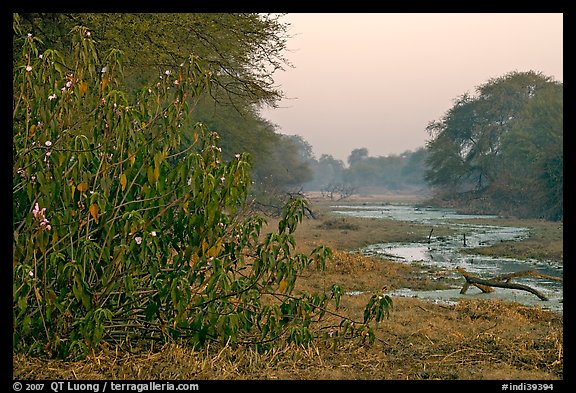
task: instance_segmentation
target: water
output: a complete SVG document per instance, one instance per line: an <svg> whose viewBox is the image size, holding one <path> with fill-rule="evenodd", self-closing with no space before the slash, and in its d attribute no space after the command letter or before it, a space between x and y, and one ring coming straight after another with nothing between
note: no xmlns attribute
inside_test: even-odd
<svg viewBox="0 0 576 393"><path fill-rule="evenodd" d="M498 216L488 215L470 215L460 214L453 210L428 207L417 207L410 205L388 205L336 205L331 207L333 211L340 214L366 218L383 218L422 223L430 223L434 224L443 221L454 219L489 218L495 218Z"/></svg>
<svg viewBox="0 0 576 393"><path fill-rule="evenodd" d="M438 237L431 235L429 243L381 243L369 245L361 250L365 255L378 256L406 263L417 263L424 267L433 267L445 271L447 276L459 277L463 285L464 280L460 273L453 271L457 267L462 267L468 272L482 278L487 278L519 271L532 270L538 273L556 277L563 277L562 265L548 261L528 260L518 260L511 258L493 257L463 253L463 247L480 247L487 246L503 241L518 241L528 237L530 229L521 227L509 227L479 224L458 223L458 220L476 218L493 218L497 216L459 214L451 209L421 208L410 205L363 205L353 206L332 206L333 211L338 214L366 218L381 218L412 222L434 226L448 226L456 232L454 236ZM544 309L563 312L563 285L560 281L529 277L513 278L513 283L528 285L545 295L549 300L543 301L533 294L526 291L506 288L495 288L493 293L483 293L476 287L470 286L466 294L459 294L461 286L449 290L415 291L405 288L388 293L390 295L425 298L437 302L451 303L463 298L495 298L513 301L528 305L538 305Z"/></svg>

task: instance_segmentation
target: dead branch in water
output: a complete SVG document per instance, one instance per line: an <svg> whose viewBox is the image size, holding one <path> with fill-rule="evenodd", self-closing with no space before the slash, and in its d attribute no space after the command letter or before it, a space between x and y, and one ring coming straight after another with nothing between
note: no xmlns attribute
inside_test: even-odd
<svg viewBox="0 0 576 393"><path fill-rule="evenodd" d="M462 274L466 280L460 292L461 294L465 294L470 285L474 285L475 286L485 293L493 292L495 290L491 287L496 287L522 290L530 292L539 297L542 301L548 301L547 297L535 289L526 285L509 282L514 278L528 276L539 278L549 279L557 281L562 281L562 278L541 274L531 270L511 273L498 276L491 279L483 279L475 276L469 273L463 268L457 266L456 270Z"/></svg>

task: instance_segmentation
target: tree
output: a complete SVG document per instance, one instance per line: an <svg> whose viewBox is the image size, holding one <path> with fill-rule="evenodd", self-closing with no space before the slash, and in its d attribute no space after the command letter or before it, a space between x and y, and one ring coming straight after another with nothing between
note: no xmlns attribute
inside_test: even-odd
<svg viewBox="0 0 576 393"><path fill-rule="evenodd" d="M505 199L511 202L523 202L517 208L524 217L542 217L554 220L561 220L563 216L563 88L558 85L549 85L542 89L537 96L526 105L514 126L503 140L503 154L498 187L502 192L501 199Z"/></svg>
<svg viewBox="0 0 576 393"><path fill-rule="evenodd" d="M263 164L254 170L254 184L252 196L254 197L255 203L268 212L274 214L280 214L281 206L296 193L302 191L304 184L313 178L310 166L311 147L300 136L275 134L275 143L271 144L263 159Z"/></svg>
<svg viewBox="0 0 576 393"><path fill-rule="evenodd" d="M340 160L335 159L332 155L326 154L322 154L318 160L312 159L309 162L313 175L311 180L304 184L304 190L314 191L331 190L335 188L339 189L344 187L342 175L344 170L344 163Z"/></svg>
<svg viewBox="0 0 576 393"><path fill-rule="evenodd" d="M123 71L123 84L129 93L136 91L138 87L148 83L159 83L168 69L177 69L189 53L202 58L208 70L207 76L211 78L210 88L194 96L194 101L187 97L190 117L182 120L183 146L194 136L184 130L191 130L199 120L213 130L218 130L224 157L231 158L240 149L251 154L255 187L273 186L276 190L294 186L296 173L302 175L306 168L286 154L293 150L291 142L275 133L275 127L258 116L257 109L264 105L274 106L284 94L274 85L273 78L275 72L291 65L283 55L287 38L287 25L281 22L279 14L233 13L22 13L22 27L59 49L65 58L71 55L71 36L67 33L72 26L82 23L97 39L93 44L97 52L104 52L111 48L117 48L122 57ZM253 194L262 195L261 189Z"/></svg>
<svg viewBox="0 0 576 393"><path fill-rule="evenodd" d="M349 165L351 166L356 164L360 161L368 157L368 149L364 147L362 148L357 148L351 151L351 152L347 160Z"/></svg>
<svg viewBox="0 0 576 393"><path fill-rule="evenodd" d="M265 156L277 139L271 126L257 116L254 109L239 102L235 105L237 109L233 109L219 104L207 95L198 101L190 115L191 123L202 122L210 129L217 130L220 136L220 147L225 158L230 159L240 151L250 152L254 167L260 167ZM184 130L183 137L186 144L193 139L193 134Z"/></svg>
<svg viewBox="0 0 576 393"><path fill-rule="evenodd" d="M494 210L513 209L517 212L529 210L519 206L529 206L532 210L535 204L526 200L539 194L554 195L551 199L557 200L559 191L562 187L560 162L562 155L561 145L562 137L562 84L534 71L524 72L511 72L499 78L492 79L477 88L477 96L463 95L456 100L455 104L440 121L431 122L426 129L432 137L427 143L428 156L426 178L437 192L453 198L467 194L479 196L487 200L483 207ZM538 191L531 194L520 190L526 186L541 175L549 179L548 187L538 187ZM544 135L552 136L549 144ZM550 162L549 167L543 162Z"/></svg>
<svg viewBox="0 0 576 393"><path fill-rule="evenodd" d="M401 155L407 160L401 170L401 175L404 183L408 185L419 186L419 187L426 186L425 177L427 150L423 147L422 147L413 152L407 151Z"/></svg>
<svg viewBox="0 0 576 393"><path fill-rule="evenodd" d="M273 76L276 71L290 65L283 55L287 39L287 25L280 22L280 15L255 13L30 13L21 15L22 27L66 56L70 55L72 35L68 34L74 25L83 25L98 38L93 44L98 53L114 48L122 52L128 87L135 88L155 79L169 68L175 68L191 54L202 58L211 72L218 76L209 92L216 101L232 105L239 96L248 104L259 104L274 105L284 95L274 85Z"/></svg>

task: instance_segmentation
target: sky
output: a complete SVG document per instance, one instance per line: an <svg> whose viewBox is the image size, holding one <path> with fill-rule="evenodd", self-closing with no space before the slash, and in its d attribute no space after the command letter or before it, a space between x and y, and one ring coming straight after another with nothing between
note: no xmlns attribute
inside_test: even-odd
<svg viewBox="0 0 576 393"><path fill-rule="evenodd" d="M278 103L279 108L263 108L261 116L277 126L276 132L289 135L299 135L311 145L316 158L328 154L346 163L350 152L357 148L367 148L369 156L387 156L423 148L429 138L426 127L430 122L440 120L453 105L456 99L466 93L474 94L477 87L510 72L536 71L563 83L563 13L289 13L279 18L282 23L289 23L287 49L283 54L293 66L274 74L275 83L287 97Z"/></svg>

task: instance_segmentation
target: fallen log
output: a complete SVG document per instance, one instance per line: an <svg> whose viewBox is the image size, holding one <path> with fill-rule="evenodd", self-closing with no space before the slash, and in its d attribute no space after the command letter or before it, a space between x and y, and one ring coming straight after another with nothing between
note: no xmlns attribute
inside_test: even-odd
<svg viewBox="0 0 576 393"><path fill-rule="evenodd" d="M485 293L493 292L495 290L492 287L506 288L511 289L523 290L531 293L537 296L544 301L548 301L548 298L540 292L533 288L526 285L509 282L514 278L526 276L530 276L538 278L553 279L551 280L562 281L562 278L541 274L530 270L526 271L516 272L498 276L491 279L483 279L469 273L463 268L457 266L456 270L463 275L466 281L460 292L461 294L465 294L471 284L475 286Z"/></svg>
<svg viewBox="0 0 576 393"><path fill-rule="evenodd" d="M502 281L509 282L512 278L525 276L529 276L533 277L538 278L548 279L556 281L564 281L561 277L547 275L530 270L526 270L528 271L523 271L506 274L498 276L493 279L497 281Z"/></svg>

